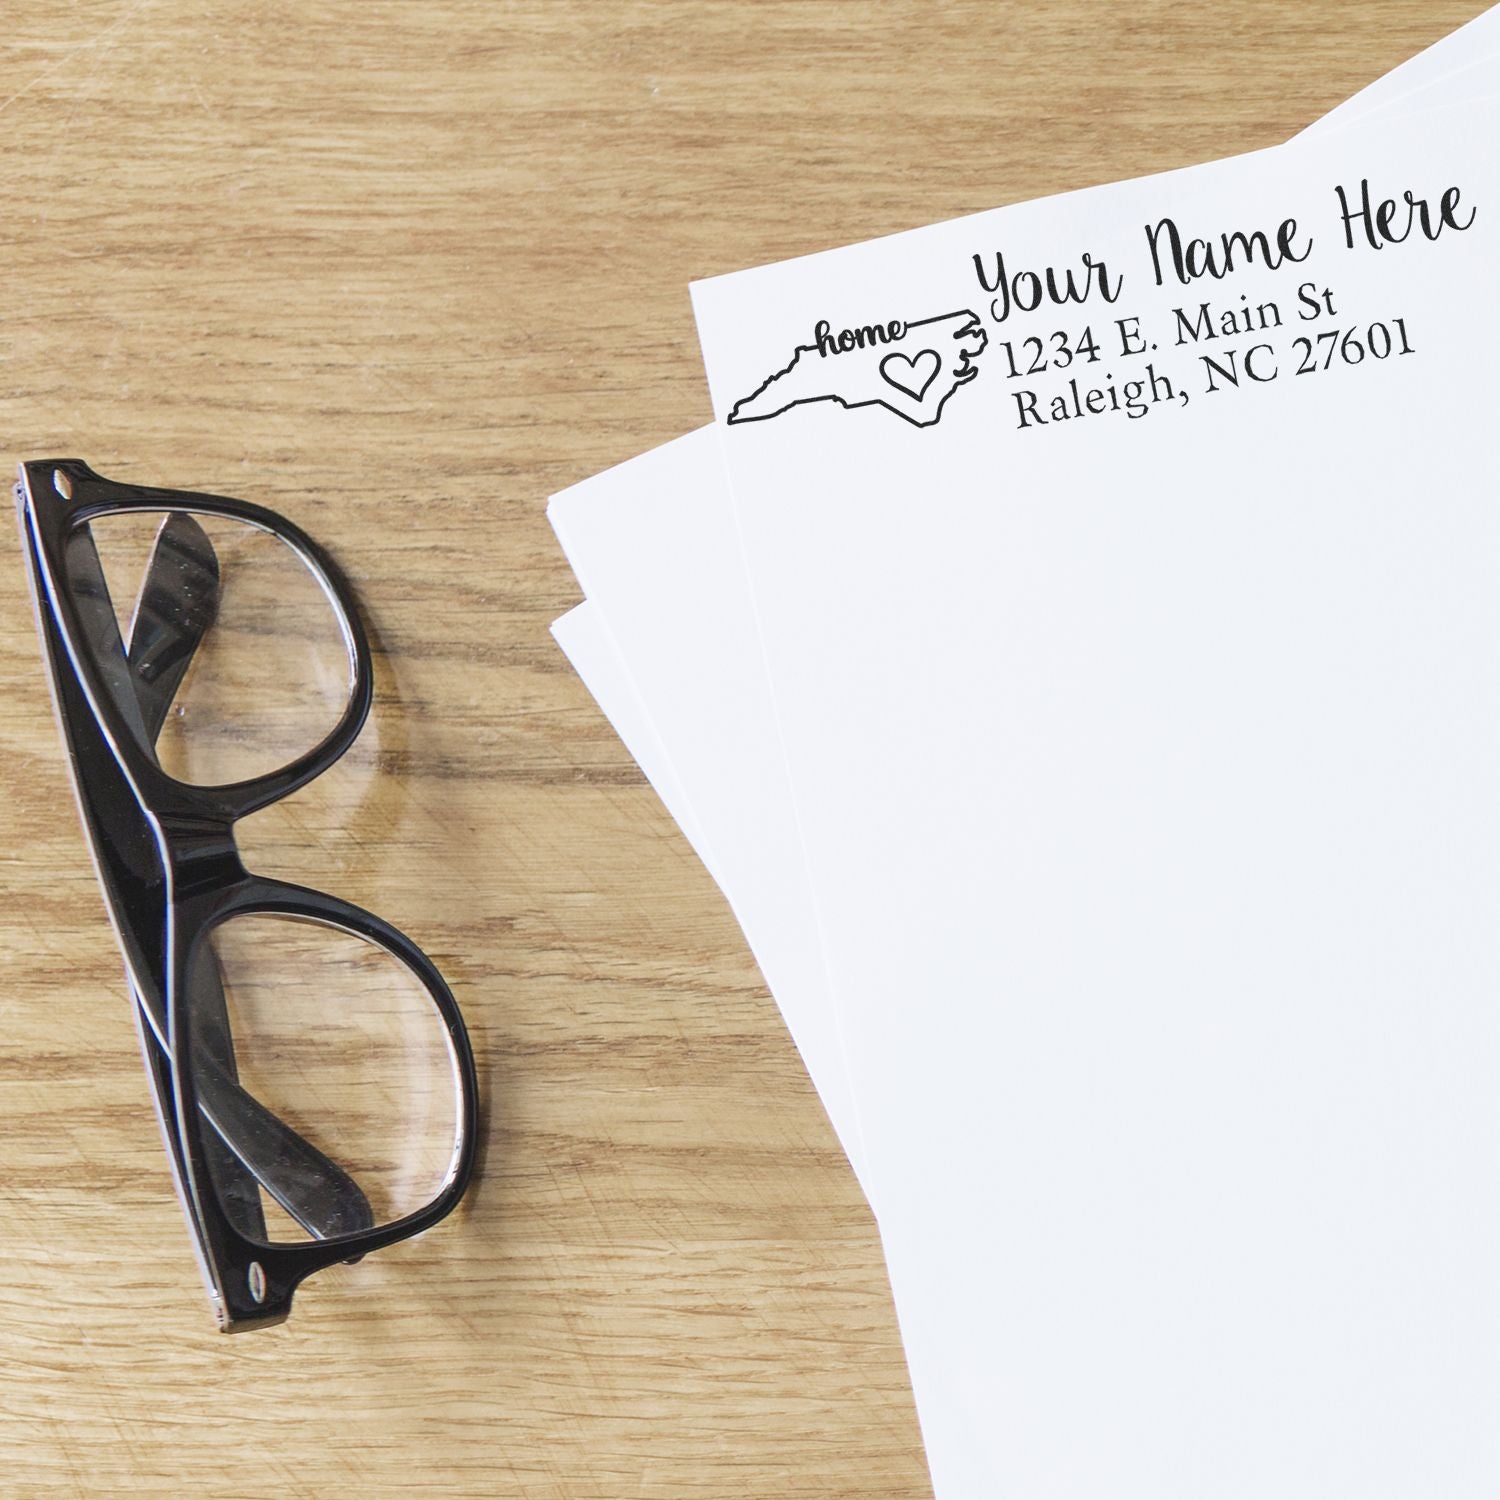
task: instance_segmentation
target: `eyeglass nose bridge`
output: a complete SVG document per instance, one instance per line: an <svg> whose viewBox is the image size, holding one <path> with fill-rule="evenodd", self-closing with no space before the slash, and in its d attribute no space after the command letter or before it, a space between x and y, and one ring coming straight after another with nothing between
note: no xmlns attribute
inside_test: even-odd
<svg viewBox="0 0 1500 1500"><path fill-rule="evenodd" d="M232 820L202 814L186 816L180 814L162 818L162 829L166 836L167 857L173 889L179 900L226 894L250 881L234 838Z"/></svg>

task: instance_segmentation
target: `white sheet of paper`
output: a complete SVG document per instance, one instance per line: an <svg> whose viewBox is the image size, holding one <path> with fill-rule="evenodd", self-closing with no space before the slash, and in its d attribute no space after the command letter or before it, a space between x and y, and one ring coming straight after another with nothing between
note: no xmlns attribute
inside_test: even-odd
<svg viewBox="0 0 1500 1500"><path fill-rule="evenodd" d="M754 803L765 785L752 774L725 787L722 775L724 763L714 749L711 736L700 743L701 759L695 761L690 753L685 762L689 768L688 781L697 785L699 797L714 806L720 802L725 791L733 798ZM713 617L714 629L727 629L731 635L745 635L749 617L741 607L737 614L734 604L738 578L732 567L725 571L720 581L722 588L716 591L711 578L717 554L711 553L693 560L702 574L709 575L707 585L709 594L718 593L722 611ZM679 479L687 486L679 501L688 501L696 490L711 500L716 489L715 457L702 445L694 455L699 469L693 478L686 463L676 464L671 480L663 474L655 481L662 491L667 491L674 480ZM644 586L648 593L656 589L650 578L655 539L649 528L644 538L645 550L640 556L610 559L608 564L618 568L624 564L627 572L634 568L636 587ZM602 658L596 658L592 668L580 663L580 669L612 717L619 718L624 713L617 695L612 708L608 687L600 685L608 682L611 669ZM740 696L731 673L718 673L707 678L695 677L691 670L688 674L698 694L717 694L726 702L733 702ZM671 804L674 772L665 765L651 765L647 754L641 753L639 757L649 774ZM721 830L720 843L732 853L728 864L733 867L737 859L753 859L758 851L753 835L737 849L732 838L727 839ZM681 682L674 684L670 672L663 675L660 683L668 700L681 698ZM698 834L695 841L712 869L715 862L711 852L716 840ZM965 1480L957 1487L942 1486L942 1493L977 1494L984 1492ZM762 762L780 772L774 752L766 753L771 741L762 735ZM710 715L711 719L727 727L731 737L735 737L734 714ZM813 1005L817 1004L816 985L804 984L796 988ZM774 928L763 929L762 941L756 945L758 950L775 941ZM819 1078L820 1072L808 1047L803 1046L815 1079ZM734 875L715 871L716 875L732 892ZM691 813L675 806L673 812L686 826ZM836 1126L845 1134L837 1109L831 1109ZM1394 81L1394 76L1366 93L1374 93ZM789 1013L788 1019L794 1034L798 1034L799 1028ZM728 659L742 658L742 653L731 652ZM774 806L775 798L762 799ZM638 463L649 464L649 456Z"/></svg>
<svg viewBox="0 0 1500 1500"><path fill-rule="evenodd" d="M909 312L961 311L959 268L1002 243L1020 265L1064 264L1083 246L1136 276L1127 311L1154 333L1172 327L1168 307L1230 293L1295 314L1298 279L1333 291L1337 327L1408 326L1418 353L1293 377L1295 323L1274 340L1289 377L1188 411L1093 418L1063 446L1008 431L1006 382L993 361L929 431L884 411L818 403L729 432L727 450L795 789L855 1071L896 1290L923 1288L912 1348L940 1346L993 1440L994 1482L1021 1494L1454 1493L1455 1463L1500 1478L1482 1414L1498 1390L1489 1348L1500 1314L1485 1274L1497 1220L1483 1186L1495 1179L1491 937L1471 916L1499 874L1488 786L1500 725L1482 642L1495 638L1496 524L1484 496L1497 318L1484 205L1500 203L1490 112L1460 128L1368 134L1014 209L696 288L715 407L728 414L823 316L836 328ZM1293 212L1325 248L1291 275L1242 270L1228 287L1157 293L1139 275L1139 229L1169 213L1200 229L1272 224ZM1422 250L1333 250L1327 199L1367 175L1434 195L1460 182L1479 225Z"/></svg>

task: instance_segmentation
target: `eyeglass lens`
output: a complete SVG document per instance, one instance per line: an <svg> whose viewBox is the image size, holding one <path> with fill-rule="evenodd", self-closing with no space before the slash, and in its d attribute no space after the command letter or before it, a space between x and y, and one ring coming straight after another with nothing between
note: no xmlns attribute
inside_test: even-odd
<svg viewBox="0 0 1500 1500"><path fill-rule="evenodd" d="M425 1206L438 1195L450 1167L459 1126L457 1080L444 1027L423 983L400 959L375 943L325 924L264 913L234 917L212 929L198 962L215 965L223 997L221 1009L212 982L194 984L189 997L197 1076L205 1075L202 1057L231 1055L239 1086L290 1132L272 1142L252 1142L260 1202L246 1203L242 1173L211 1171L228 1218L249 1238L289 1244L388 1224ZM208 1097L200 1089L200 1103L214 1128L227 1131L232 1151L239 1145L235 1121L219 1120Z"/></svg>
<svg viewBox="0 0 1500 1500"><path fill-rule="evenodd" d="M89 619L93 649L117 663L123 648L132 669L130 691L137 698L166 679L171 691L155 742L156 756L170 776L197 785L222 785L274 773L317 746L343 716L353 689L352 659L340 614L316 573L284 539L245 522L187 512L107 513L70 536L67 555L75 595L93 604Z"/></svg>

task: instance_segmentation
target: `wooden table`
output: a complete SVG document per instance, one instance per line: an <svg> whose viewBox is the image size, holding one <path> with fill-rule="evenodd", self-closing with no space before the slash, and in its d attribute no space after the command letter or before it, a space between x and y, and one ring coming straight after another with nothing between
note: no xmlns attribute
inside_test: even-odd
<svg viewBox="0 0 1500 1500"><path fill-rule="evenodd" d="M428 1237L308 1283L287 1326L228 1340L214 1333L157 1137L114 947L69 796L18 559L0 570L0 861L0 1487L8 1495L660 1497L907 1497L928 1487L874 1226L727 907L547 635L578 591L543 518L548 494L708 420L687 281L1037 195L1273 144L1478 11L1476 0L1245 0L1234 8L1092 3L472 3L195 6L158 0L7 6L0 111L7 205L0 408L9 458L76 453L112 477L230 493L284 510L330 548L357 585L378 641L379 708L364 741L332 775L242 830L251 865L347 895L404 925L452 978L479 1050L488 1115L482 1173L465 1209Z"/></svg>

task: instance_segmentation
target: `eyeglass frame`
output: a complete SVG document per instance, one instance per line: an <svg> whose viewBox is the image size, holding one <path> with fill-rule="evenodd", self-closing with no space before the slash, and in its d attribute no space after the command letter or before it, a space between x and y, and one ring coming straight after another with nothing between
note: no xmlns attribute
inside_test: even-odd
<svg viewBox="0 0 1500 1500"><path fill-rule="evenodd" d="M294 523L265 507L216 495L119 483L105 479L78 459L23 463L17 502L36 617L89 847L127 963L141 1040L174 1179L221 1332L235 1332L285 1321L297 1286L315 1272L412 1238L453 1211L472 1180L477 1152L478 1085L472 1049L458 1005L437 968L420 948L390 923L341 898L246 870L233 832L237 821L290 795L327 770L351 747L366 722L373 700L373 660L353 592L330 557ZM260 1242L239 1231L221 1204L208 1161L206 1136L215 1133L201 1109L190 1018L189 980L210 933L230 917L276 915L312 921L362 938L394 956L421 982L442 1023L458 1090L454 1151L439 1191L428 1204L391 1222L298 1244ZM128 663L99 660L70 582L66 551L71 536L103 516L143 512L181 513L244 523L283 541L310 571L334 606L351 662L351 697L341 717L318 745L279 770L216 787L186 782L170 776L129 722L118 696L131 690L125 681L110 685L104 670ZM152 963L118 872L126 859L107 825L120 811L102 802L100 752L108 754L154 841L162 895L162 959ZM166 1021L165 1047L153 1051L151 1007Z"/></svg>

